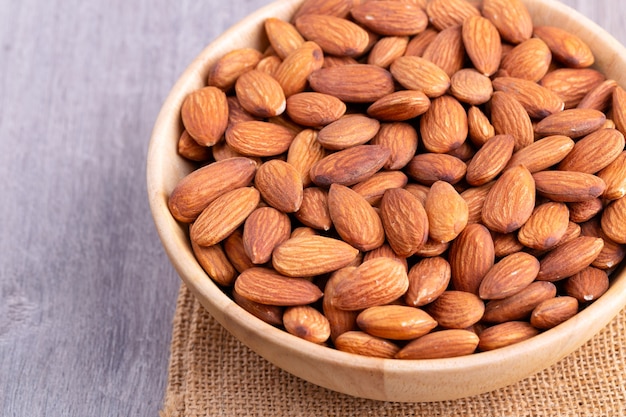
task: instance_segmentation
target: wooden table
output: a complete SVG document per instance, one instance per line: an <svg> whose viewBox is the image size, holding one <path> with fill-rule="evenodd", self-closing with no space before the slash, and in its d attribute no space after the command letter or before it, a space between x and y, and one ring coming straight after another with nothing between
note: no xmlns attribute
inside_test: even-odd
<svg viewBox="0 0 626 417"><path fill-rule="evenodd" d="M51 0L3 1L0 5L0 302L0 416L156 416L161 404L167 376L171 327L179 281L158 241L148 209L145 181L145 157L152 126L163 101L177 77L200 50L227 27L267 2L262 0L199 1ZM604 27L621 42L626 43L626 15L620 0L563 0Z"/></svg>

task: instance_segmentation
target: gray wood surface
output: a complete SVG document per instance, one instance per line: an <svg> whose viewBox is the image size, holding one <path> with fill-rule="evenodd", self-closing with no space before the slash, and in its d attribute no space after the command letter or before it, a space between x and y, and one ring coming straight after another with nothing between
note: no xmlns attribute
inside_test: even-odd
<svg viewBox="0 0 626 417"><path fill-rule="evenodd" d="M0 0L0 416L157 416L166 384L171 326L179 280L164 254L150 218L145 186L145 158L152 125L169 88L194 56L220 32L268 1L258 0L200 1L126 0ZM626 15L620 0L564 0L613 34L621 43L626 43Z"/></svg>

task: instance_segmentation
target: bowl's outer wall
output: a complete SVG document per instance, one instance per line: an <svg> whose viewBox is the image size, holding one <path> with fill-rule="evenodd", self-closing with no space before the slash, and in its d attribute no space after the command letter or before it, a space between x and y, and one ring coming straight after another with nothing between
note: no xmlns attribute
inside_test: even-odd
<svg viewBox="0 0 626 417"><path fill-rule="evenodd" d="M524 342L500 349L459 358L413 361L387 360L359 356L312 344L273 327L253 317L238 306L213 283L196 261L189 243L187 227L176 222L167 209L167 198L179 180L193 169L192 165L177 155L177 140L182 130L179 109L186 94L205 85L208 70L218 58L235 48L252 47L262 50L267 44L263 32L263 21L268 17L277 17L288 20L302 0L281 0L260 9L230 29L204 49L185 71L173 87L157 118L148 150L147 177L149 202L157 230L169 258L181 278L212 316L240 341L277 366L312 383L346 394L370 399L405 402L450 400L482 393L509 385L550 366L579 347L604 327L622 308L626 299L626 270L623 266L614 273L611 288L602 298L565 323ZM603 29L576 11L553 0L523 0L534 17L534 23L559 26L575 33L593 47L598 67L622 86L626 86L626 50Z"/></svg>

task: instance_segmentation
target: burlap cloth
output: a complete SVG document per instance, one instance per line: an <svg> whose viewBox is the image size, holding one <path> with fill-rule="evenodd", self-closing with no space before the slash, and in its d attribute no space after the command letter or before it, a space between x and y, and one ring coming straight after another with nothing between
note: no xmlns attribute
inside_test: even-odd
<svg viewBox="0 0 626 417"><path fill-rule="evenodd" d="M485 417L496 416L626 416L626 330L626 310L622 311L607 327L574 353L551 367L516 384L499 390L460 400L428 403L404 403L382 402L351 397L316 386L280 370L247 348L228 333L211 317L183 284L180 289L174 320L168 383L160 417L223 416L265 416L269 417L292 416L441 416Z"/></svg>

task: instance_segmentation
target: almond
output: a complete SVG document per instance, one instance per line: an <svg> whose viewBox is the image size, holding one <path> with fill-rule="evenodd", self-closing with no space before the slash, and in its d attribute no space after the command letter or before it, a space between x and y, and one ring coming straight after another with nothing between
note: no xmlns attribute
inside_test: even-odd
<svg viewBox="0 0 626 417"><path fill-rule="evenodd" d="M546 202L535 207L532 214L526 223L520 229L518 233L518 240L527 247L539 250L545 250L554 247L564 236L569 224L569 212L568 208L564 203L554 202Z"/></svg>
<svg viewBox="0 0 626 417"><path fill-rule="evenodd" d="M400 349L399 347L390 341L370 335L364 332L358 331L352 331L341 334L335 341L335 346L338 350L366 356L384 358L393 359Z"/></svg>
<svg viewBox="0 0 626 417"><path fill-rule="evenodd" d="M406 89L411 90L421 91L427 96L431 98L437 97L442 95L446 92L450 85L450 77L444 70L429 60L416 56L405 56L396 59L390 66L390 71L394 79Z"/></svg>
<svg viewBox="0 0 626 417"><path fill-rule="evenodd" d="M291 277L305 277L318 275L334 271L344 267L351 263L355 259L359 251L347 243L333 238L315 235L316 236L304 236L288 239L274 249L272 260L273 267L281 274Z"/></svg>
<svg viewBox="0 0 626 417"><path fill-rule="evenodd" d="M244 224L243 237L244 250L250 259L254 264L263 264L270 261L274 248L289 238L291 231L291 223L289 217L284 213L271 207L260 207L255 210L249 215Z"/></svg>
<svg viewBox="0 0 626 417"><path fill-rule="evenodd" d="M211 148L198 144L189 134L185 129L184 129L179 138L177 150L179 155L180 155L187 159L198 162L207 161L211 158L212 155Z"/></svg>
<svg viewBox="0 0 626 417"><path fill-rule="evenodd" d="M255 180L255 185L261 194L264 201L271 206L285 213L290 213L298 211L302 202L303 194L302 180L299 173L293 165L278 159L273 159L264 163L258 168Z"/></svg>
<svg viewBox="0 0 626 417"><path fill-rule="evenodd" d="M480 108L472 105L468 110L467 114L468 124L468 137L475 146L480 147L490 138L495 135L495 130L490 121Z"/></svg>
<svg viewBox="0 0 626 417"><path fill-rule="evenodd" d="M545 170L560 162L573 148L575 144L571 138L563 135L553 135L538 140L527 146L515 152L510 159L506 169L519 165L523 165L532 173Z"/></svg>
<svg viewBox="0 0 626 417"><path fill-rule="evenodd" d="M608 79L598 85L588 92L578 104L576 108L586 108L598 110L604 112L608 110L611 104L614 90L617 86L617 81L610 79Z"/></svg>
<svg viewBox="0 0 626 417"><path fill-rule="evenodd" d="M303 190L303 199L299 210L295 212L295 216L301 223L314 229L328 231L332 226L332 222L328 208L328 196L326 191L317 187L308 187Z"/></svg>
<svg viewBox="0 0 626 417"><path fill-rule="evenodd" d="M596 174L605 182L606 188L601 197L607 200L615 200L623 197L626 193L626 151L623 151L609 165Z"/></svg>
<svg viewBox="0 0 626 417"><path fill-rule="evenodd" d="M282 87L285 95L287 97L305 90L308 84L308 78L312 72L322 67L324 59L322 48L314 42L307 41L287 55L275 72L274 76Z"/></svg>
<svg viewBox="0 0 626 417"><path fill-rule="evenodd" d="M397 122L412 119L425 113L430 108L430 100L423 91L413 90L401 90L389 94L379 99L370 105L367 110L368 115L382 121L395 121Z"/></svg>
<svg viewBox="0 0 626 417"><path fill-rule="evenodd" d="M601 219L601 226L602 230L610 239L619 244L626 244L626 197L622 197L611 202L603 211Z"/></svg>
<svg viewBox="0 0 626 417"><path fill-rule="evenodd" d="M488 328L481 332L478 347L481 351L488 351L500 348L524 341L538 334L540 331L527 322L523 321L510 321L505 323L497 324Z"/></svg>
<svg viewBox="0 0 626 417"><path fill-rule="evenodd" d="M449 183L442 181L436 181L431 187L426 201L425 208L428 217L429 227L429 237L435 241L444 242L450 242L460 234L467 224L468 218L468 206L465 201Z"/></svg>
<svg viewBox="0 0 626 417"><path fill-rule="evenodd" d="M410 192L400 188L393 188L385 191L380 204L382 222L386 237L389 244L396 254L402 257L407 257L415 253L427 240L429 233L429 226L427 214L424 208L417 198L413 196Z"/></svg>
<svg viewBox="0 0 626 417"><path fill-rule="evenodd" d="M396 305L373 306L363 310L357 317L357 324L360 329L373 336L387 339L398 340L410 340L425 335L437 326L437 321L426 312L418 308L408 306Z"/></svg>
<svg viewBox="0 0 626 417"><path fill-rule="evenodd" d="M227 96L228 108L228 126L236 124L240 122L246 121L259 120L257 118L245 110L241 105L241 104L235 94L231 96ZM219 141L213 146L223 144L225 141Z"/></svg>
<svg viewBox="0 0 626 417"><path fill-rule="evenodd" d="M568 203L570 221L578 223L582 223L587 221L596 216L604 207L603 201L599 198L594 198L583 201Z"/></svg>
<svg viewBox="0 0 626 417"><path fill-rule="evenodd" d="M554 282L566 278L575 274L591 264L601 251L604 244L603 239L586 236L581 236L568 242L558 246L543 257L540 262L541 266L536 280Z"/></svg>
<svg viewBox="0 0 626 417"><path fill-rule="evenodd" d="M286 105L286 100L281 85L270 75L264 72L256 70L251 70L241 75L237 80L235 86L236 95L242 107L252 115L263 118L276 116L284 112Z"/></svg>
<svg viewBox="0 0 626 417"><path fill-rule="evenodd" d="M517 45L502 58L500 68L509 76L528 80L533 82L537 82L543 79L549 71L552 55L547 45L540 38L532 38L524 41Z"/></svg>
<svg viewBox="0 0 626 417"><path fill-rule="evenodd" d="M444 292L448 286L451 276L451 270L450 265L445 258L438 256L432 257L419 260L416 264L412 266L408 273L409 283L409 287L405 295L405 302L409 305L416 307L423 306L432 302Z"/></svg>
<svg viewBox="0 0 626 417"><path fill-rule="evenodd" d="M250 300L242 296L233 288L232 294L234 302L251 314L263 321L274 326L281 326L283 322L282 318L283 314L284 308L280 306L275 306L258 303Z"/></svg>
<svg viewBox="0 0 626 417"><path fill-rule="evenodd" d="M502 53L501 39L497 28L490 20L475 13L461 22L462 26L462 36L465 49L476 70L484 76L489 77L499 69ZM467 4L465 1L457 0L458 2ZM439 0L439 4L445 1Z"/></svg>
<svg viewBox="0 0 626 417"><path fill-rule="evenodd" d="M264 157L267 156L275 156L287 151L295 136L294 132L287 128L274 123L262 121L245 121L230 126L226 131L226 142L236 151L243 155Z"/></svg>
<svg viewBox="0 0 626 417"><path fill-rule="evenodd" d="M385 237L383 225L378 214L370 204L359 194L355 191L345 186L338 184L331 184L328 196L328 204L330 217L337 232L343 240L360 250L367 251L380 246L384 243Z"/></svg>
<svg viewBox="0 0 626 417"><path fill-rule="evenodd" d="M302 92L290 96L286 101L286 112L293 121L301 125L309 127L315 127L324 126L337 120L346 113L346 105L342 101L335 97L330 95L314 92Z"/></svg>
<svg viewBox="0 0 626 417"><path fill-rule="evenodd" d="M322 306L323 312L330 324L330 337L334 342L342 334L350 331L357 330L356 321L359 311L350 311L338 309L332 305L331 301L334 296L335 288L339 282L352 273L356 268L356 266L347 266L332 273L324 288L324 297L322 301Z"/></svg>
<svg viewBox="0 0 626 417"><path fill-rule="evenodd" d="M626 91L622 87L618 85L613 91L612 98L612 108L613 118L617 128L622 134L626 134Z"/></svg>
<svg viewBox="0 0 626 417"><path fill-rule="evenodd" d="M532 175L523 165L520 165L509 169L502 174L491 188L485 199L482 210L482 218L485 225L492 231L503 233L510 233L520 228L528 219L532 214L535 204L535 182Z"/></svg>
<svg viewBox="0 0 626 417"><path fill-rule="evenodd" d="M274 17L269 17L264 22L264 28L268 39L273 49L280 58L283 59L292 52L304 43L305 41L294 25L290 23Z"/></svg>
<svg viewBox="0 0 626 417"><path fill-rule="evenodd" d="M462 32L461 25L444 29L438 33L423 53L422 57L432 62L444 70L446 74L450 77L464 66L466 56L462 38Z"/></svg>
<svg viewBox="0 0 626 417"><path fill-rule="evenodd" d="M282 62L282 60L279 56L275 55L268 55L263 58L259 62L255 68L260 71L264 72L274 77L278 68Z"/></svg>
<svg viewBox="0 0 626 417"><path fill-rule="evenodd" d="M424 51L436 36L438 31L431 27L427 27L425 30L414 36L410 38L407 48L404 55L407 56L422 56Z"/></svg>
<svg viewBox="0 0 626 417"><path fill-rule="evenodd" d="M558 169L563 170L586 172L592 174L598 172L612 163L623 151L626 144L623 134L615 129L600 129L589 134L577 141L574 147L568 155L558 164Z"/></svg>
<svg viewBox="0 0 626 417"><path fill-rule="evenodd" d="M512 156L515 144L515 138L511 135L505 134L503 135L497 135L488 140L476 153L467 166L466 180L470 185L479 186L488 183L497 177L505 167Z"/></svg>
<svg viewBox="0 0 626 417"><path fill-rule="evenodd" d="M391 189L402 188L407 184L408 178L402 171L380 171L364 181L354 185L352 189L359 194L364 197L367 202L374 206L378 206L386 190Z"/></svg>
<svg viewBox="0 0 626 417"><path fill-rule="evenodd" d="M224 240L223 244L224 251L231 263L239 273L256 266L250 259L248 255L246 254L243 241L243 229L240 227L232 233Z"/></svg>
<svg viewBox="0 0 626 417"><path fill-rule="evenodd" d="M303 188L308 186L313 182L309 174L312 167L326 156L327 152L317 140L318 130L306 129L296 135L290 145L287 154L287 162L293 166L299 173L302 180Z"/></svg>
<svg viewBox="0 0 626 417"><path fill-rule="evenodd" d="M554 58L562 63L566 66L572 68L583 68L591 66L595 61L594 56L590 48L583 40L573 33L561 28L553 26L534 26L534 35L544 41L550 49Z"/></svg>
<svg viewBox="0 0 626 417"><path fill-rule="evenodd" d="M408 288L408 276L402 264L390 258L381 257L365 261L348 276L339 282L335 288L335 293L331 300L332 305L339 309L350 310L360 310L370 307L387 304L402 296Z"/></svg>
<svg viewBox="0 0 626 417"><path fill-rule="evenodd" d="M208 86L189 93L183 101L181 108L181 117L185 129L194 140L199 144L205 146L211 146L221 140L228 124L228 102L223 91L216 87Z"/></svg>
<svg viewBox="0 0 626 417"><path fill-rule="evenodd" d="M402 257L396 254L388 243L386 243L381 246L365 253L363 257L363 261L365 261L376 258L381 257L385 257L390 258L399 262L403 265L408 273L408 263L406 257Z"/></svg>
<svg viewBox="0 0 626 417"><path fill-rule="evenodd" d="M491 120L496 134L509 134L513 136L515 140L515 145L514 150L517 151L533 143L534 137L533 126L529 115L520 102L516 100L514 95L500 91L496 91L492 96L490 103L491 113Z"/></svg>
<svg viewBox="0 0 626 417"><path fill-rule="evenodd" d="M578 302L575 297L565 296L560 296L543 301L532 311L530 321L531 325L539 329L546 330L554 327L572 317L578 312Z"/></svg>
<svg viewBox="0 0 626 417"><path fill-rule="evenodd" d="M568 109L560 112L552 114L539 121L535 127L535 132L541 136L560 135L568 136L574 139L582 137L591 133L601 128L606 120L606 116L602 112L591 109Z"/></svg>
<svg viewBox="0 0 626 417"><path fill-rule="evenodd" d="M440 31L446 28L450 27L463 25L464 22L471 17L476 16L480 16L479 10L468 2L464 0L430 0L426 6L426 11L429 17L431 23L436 29Z"/></svg>
<svg viewBox="0 0 626 417"><path fill-rule="evenodd" d="M376 135L370 142L371 145L379 145L389 150L390 155L383 167L389 170L398 170L404 168L414 156L417 150L418 144L418 135L416 130L411 124L402 122L394 122L390 123L381 123L379 131Z"/></svg>
<svg viewBox="0 0 626 417"><path fill-rule="evenodd" d="M451 242L443 242L429 238L428 241L415 253L419 257L426 258L440 256L444 254L449 248Z"/></svg>
<svg viewBox="0 0 626 417"><path fill-rule="evenodd" d="M505 257L496 263L485 275L479 286L479 292L480 298L487 300L502 299L510 296L522 290L535 280L540 269L540 262L532 255L522 252L516 252Z"/></svg>
<svg viewBox="0 0 626 417"><path fill-rule="evenodd" d="M564 287L566 294L577 299L579 303L588 303L598 298L608 290L609 286L609 278L607 272L604 270L590 266L585 268L568 278L564 283Z"/></svg>
<svg viewBox="0 0 626 417"><path fill-rule="evenodd" d="M338 56L350 56L352 57L361 55L369 45L369 37L367 31L360 26L346 19L328 15L306 14L295 19L295 26L305 39L312 41L318 44L326 54Z"/></svg>
<svg viewBox="0 0 626 417"><path fill-rule="evenodd" d="M258 303L279 306L293 306L310 304L320 299L323 295L320 289L314 284L303 278L294 278L282 276L275 271L271 269L260 267L255 267L246 270L239 275L235 281L234 287L235 291L245 298Z"/></svg>
<svg viewBox="0 0 626 417"><path fill-rule="evenodd" d="M520 243L517 237L517 233L513 232L509 233L497 233L492 232L492 236L494 244L494 253L496 258L502 258L514 253L522 251L524 249L524 245Z"/></svg>
<svg viewBox="0 0 626 417"><path fill-rule="evenodd" d="M511 94L526 110L531 118L541 119L551 114L559 112L564 109L564 102L557 94L547 88L540 85L535 82L521 78L511 77L497 77L492 81L493 87L496 91L502 91Z"/></svg>
<svg viewBox="0 0 626 417"><path fill-rule="evenodd" d="M558 68L548 73L540 80L540 84L558 94L564 102L566 109L575 108L587 94L600 84L606 80L605 76L597 70L589 68L575 69L577 68Z"/></svg>
<svg viewBox="0 0 626 417"><path fill-rule="evenodd" d="M493 22L499 31L503 40L516 44L520 43L532 37L533 27L532 19L528 10L521 0L484 0L482 7L482 12L485 17Z"/></svg>
<svg viewBox="0 0 626 417"><path fill-rule="evenodd" d="M526 319L537 305L543 301L555 297L557 292L556 286L552 282L535 281L515 294L502 299L489 301L486 305L484 314L482 320L486 322L495 323L503 323L509 321Z"/></svg>
<svg viewBox="0 0 626 417"><path fill-rule="evenodd" d="M319 132L317 138L318 142L325 148L329 150L340 150L359 145L363 145L371 139L378 133L380 126L380 121L359 113L354 113L346 115L322 128Z"/></svg>
<svg viewBox="0 0 626 417"><path fill-rule="evenodd" d="M352 17L359 23L368 29L378 34L388 36L408 36L417 34L423 31L428 25L428 17L423 9L416 5L406 2L390 2L382 0L373 0L354 6L351 11Z"/></svg>
<svg viewBox="0 0 626 417"><path fill-rule="evenodd" d="M461 102L473 105L479 105L487 102L491 97L493 90L491 79L472 68L465 68L454 73L451 78L451 84L450 91L451 95Z"/></svg>
<svg viewBox="0 0 626 417"><path fill-rule="evenodd" d="M315 91L335 96L341 100L350 103L372 103L388 94L394 92L394 84L391 74L385 69L374 65L364 64L355 64L351 65L347 65L323 68L312 72L308 79L312 89Z"/></svg>
<svg viewBox="0 0 626 417"><path fill-rule="evenodd" d="M349 16L351 8L356 4L356 0L304 0L294 14L294 19L306 14L315 14L330 15L345 18Z"/></svg>
<svg viewBox="0 0 626 417"><path fill-rule="evenodd" d="M600 238L603 240L604 244L602 249L592 263L592 266L605 270L609 270L619 264L626 256L626 245L616 243L606 235L602 229L600 217L595 217L579 226L580 232L583 236L587 236Z"/></svg>
<svg viewBox="0 0 626 417"><path fill-rule="evenodd" d="M308 305L302 305L300 306L294 306L286 308L283 315L283 324L287 332L305 340L318 344L323 343L330 337L330 325L327 318L320 312L314 308Z"/></svg>
<svg viewBox="0 0 626 417"><path fill-rule="evenodd" d="M469 214L468 219L468 224L477 223L482 223L482 210L485 199L490 189L495 182L491 182L478 187L471 187L461 193L461 195L468 205Z"/></svg>
<svg viewBox="0 0 626 417"><path fill-rule="evenodd" d="M535 181L536 189L540 195L559 202L574 202L583 201L598 197L604 193L606 185L602 179L592 174L574 171L558 171L544 170L532 174Z"/></svg>
<svg viewBox="0 0 626 417"><path fill-rule="evenodd" d="M207 80L208 86L213 86L225 91L229 90L233 86L240 75L254 68L262 58L262 54L257 50L252 48L240 48L229 52L222 56L210 69Z"/></svg>
<svg viewBox="0 0 626 417"><path fill-rule="evenodd" d="M444 328L464 329L476 324L481 318L484 312L484 302L475 294L463 291L450 290L444 292L427 307L427 310L440 326Z"/></svg>
<svg viewBox="0 0 626 417"><path fill-rule="evenodd" d="M450 329L432 332L410 342L399 351L394 357L398 359L431 359L457 357L467 355L474 353L479 342L478 336L471 331L458 329Z"/></svg>
<svg viewBox="0 0 626 417"><path fill-rule="evenodd" d="M199 263L210 278L220 285L227 286L232 285L237 274L237 272L224 252L222 246L218 244L211 246L200 246L192 240L191 245L194 254Z"/></svg>
<svg viewBox="0 0 626 417"><path fill-rule="evenodd" d="M327 187L334 183L349 186L365 180L381 169L388 160L390 153L389 149L379 145L360 145L333 153L323 158L314 164L310 170L310 176L313 182L318 186Z"/></svg>
<svg viewBox="0 0 626 417"><path fill-rule="evenodd" d="M386 36L381 38L374 44L369 53L367 59L367 64L375 65L383 68L387 68L399 57L403 56L406 50L409 40L409 36Z"/></svg>
<svg viewBox="0 0 626 417"><path fill-rule="evenodd" d="M443 181L454 184L460 181L466 175L467 166L463 161L451 155L434 153L420 153L411 159L406 167L406 171L409 176L420 183L426 185L431 185L435 182L439 181Z"/></svg>
<svg viewBox="0 0 626 417"><path fill-rule="evenodd" d="M242 187L228 192L220 196L209 204L190 227L190 238L201 246L212 246L222 241L236 229L243 224L246 219L259 204L260 196L258 191L251 187Z"/></svg>
<svg viewBox="0 0 626 417"><path fill-rule="evenodd" d="M478 294L478 288L486 273L491 269L494 264L495 256L495 250L493 240L489 231L485 226L477 223L468 224L468 225L451 244L450 251L448 257L450 263L452 284L453 288L457 290Z"/></svg>

